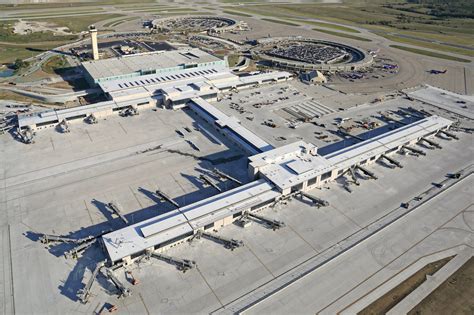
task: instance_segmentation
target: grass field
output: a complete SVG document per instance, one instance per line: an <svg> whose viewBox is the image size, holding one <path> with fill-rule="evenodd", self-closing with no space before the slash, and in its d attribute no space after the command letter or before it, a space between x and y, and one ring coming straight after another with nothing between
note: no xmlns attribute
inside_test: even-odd
<svg viewBox="0 0 474 315"><path fill-rule="evenodd" d="M339 32L322 29L314 28L313 30L331 35L347 38L360 41L371 42L372 40L358 36L353 35Z"/></svg>
<svg viewBox="0 0 474 315"><path fill-rule="evenodd" d="M407 44L418 46L424 48L434 49L442 52L446 52L453 53L474 57L474 50L471 50L445 45L434 43L422 40L419 40L408 38L393 35L383 34L379 34L382 36L392 41Z"/></svg>
<svg viewBox="0 0 474 315"><path fill-rule="evenodd" d="M92 10L57 10L59 11L54 10L47 13L21 13L9 15L12 17L17 18L28 18L41 17L50 16L55 15L53 16L59 15L57 16L66 15L84 14L93 13L99 13L104 11L101 9L96 9Z"/></svg>
<svg viewBox="0 0 474 315"><path fill-rule="evenodd" d="M471 257L468 262L459 269L429 295L424 299L413 309L407 315L428 314L456 314L463 315L472 314L474 309L474 301L472 297L474 296L474 258Z"/></svg>
<svg viewBox="0 0 474 315"><path fill-rule="evenodd" d="M358 314L362 315L385 314L399 302L426 281L427 275L433 275L438 271L452 259L452 256L438 261L427 264L427 265L412 275L397 286L382 296L364 309Z"/></svg>
<svg viewBox="0 0 474 315"><path fill-rule="evenodd" d="M104 24L103 26L106 27L114 27L120 24L137 19L139 18L137 17L124 17Z"/></svg>
<svg viewBox="0 0 474 315"><path fill-rule="evenodd" d="M30 34L22 35L15 34L13 31L13 26L17 20L11 20L9 21L4 21L0 22L0 42L15 43L19 44L22 43L28 44L33 43L44 43L52 41L66 41L78 39L76 35L66 35L56 36L51 32L39 32Z"/></svg>
<svg viewBox="0 0 474 315"><path fill-rule="evenodd" d="M260 2L257 0L219 0L219 2L224 3L247 3Z"/></svg>
<svg viewBox="0 0 474 315"><path fill-rule="evenodd" d="M13 33L13 26L16 20L0 21L0 63L10 63L18 58L23 59L32 57L44 51L60 46L78 39L78 35L60 35L56 36L51 32L40 32L24 35L18 35ZM46 21L59 25L68 27L71 31L76 33L87 30L88 26L102 20L114 18L123 17L123 15L113 14L101 14L97 15L68 17L51 18Z"/></svg>
<svg viewBox="0 0 474 315"><path fill-rule="evenodd" d="M68 42L50 42L45 44L38 44L30 45L26 44L16 45L0 44L0 63L5 64L12 63L16 58L24 59L32 57L44 51L46 51L65 44Z"/></svg>
<svg viewBox="0 0 474 315"><path fill-rule="evenodd" d="M66 59L62 56L54 56L50 58L49 59L49 60L42 65L42 70L47 73L51 74L55 74L59 69L68 67L70 66Z"/></svg>
<svg viewBox="0 0 474 315"><path fill-rule="evenodd" d="M108 4L112 5L119 4L126 6L130 5L130 0L99 0L92 2L77 2L73 3L67 2L59 3L61 2L55 3L45 3L27 4L29 3L21 4L0 4L0 10L11 10L32 9L59 8L82 7L91 7L94 5L103 5ZM140 0L141 4L148 4L156 3L156 0Z"/></svg>
<svg viewBox="0 0 474 315"><path fill-rule="evenodd" d="M402 1L397 2L388 0L370 1L354 0L350 1L343 1L343 4L321 4L317 3L309 4L296 3L291 5L285 4L255 4L244 6L225 6L226 9L242 12L246 14L250 13L265 16L282 18L322 27L337 29L334 24L313 21L301 20L311 18L344 24L349 26L353 25L365 28L385 37L390 36L394 33L411 36L409 40L411 45L427 47L428 42L424 39L430 39L453 45L474 46L474 19L468 18L439 17L428 14L428 9L422 10L420 5L407 4ZM440 47L431 46L442 51L471 55L471 51L447 45L436 44ZM392 39L408 44L407 38L400 37ZM350 27L342 26L341 31L350 32ZM392 5L387 3L397 3Z"/></svg>
<svg viewBox="0 0 474 315"><path fill-rule="evenodd" d="M432 57L448 60L454 61L463 62L467 63L470 62L469 60L452 56L434 52L429 51L420 49L403 46L395 45L390 45L390 47L403 50L414 53Z"/></svg>
<svg viewBox="0 0 474 315"><path fill-rule="evenodd" d="M240 55L238 54L232 54L228 56L228 62L230 67L234 67L237 63L240 57Z"/></svg>
<svg viewBox="0 0 474 315"><path fill-rule="evenodd" d="M261 20L274 23L282 24L292 26L300 26L300 24L297 24L292 22L281 20L272 19L268 18L262 18Z"/></svg>
<svg viewBox="0 0 474 315"><path fill-rule="evenodd" d="M360 33L358 30L344 26L336 24L320 22L311 21L299 19L293 19L295 18L291 19L291 20L310 25L316 26L333 29L335 30L347 32L352 33Z"/></svg>
<svg viewBox="0 0 474 315"><path fill-rule="evenodd" d="M89 25L105 20L115 18L122 17L125 15L115 14L102 14L98 15L93 15L87 16L89 15L69 17L64 17L48 19L48 22L51 22L60 26L65 26L69 28L73 32L77 32L86 31Z"/></svg>
<svg viewBox="0 0 474 315"><path fill-rule="evenodd" d="M234 11L227 10L223 10L224 13L232 15L247 17L251 17L251 15L245 13Z"/></svg>

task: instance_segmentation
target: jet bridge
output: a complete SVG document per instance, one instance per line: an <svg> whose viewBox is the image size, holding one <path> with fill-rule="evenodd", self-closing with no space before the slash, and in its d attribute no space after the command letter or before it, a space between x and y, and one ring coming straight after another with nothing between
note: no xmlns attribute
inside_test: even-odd
<svg viewBox="0 0 474 315"><path fill-rule="evenodd" d="M86 117L85 121L90 124L96 124L98 123L98 119L97 118L94 114L90 114L90 115Z"/></svg>
<svg viewBox="0 0 474 315"><path fill-rule="evenodd" d="M457 140L459 140L459 137L458 137L454 134L445 130L441 130L437 133L440 133L445 135L449 137L450 138Z"/></svg>
<svg viewBox="0 0 474 315"><path fill-rule="evenodd" d="M422 137L419 142L425 142L433 147L435 147L439 149L442 149L441 145L438 144L438 143L426 138L427 137Z"/></svg>
<svg viewBox="0 0 474 315"><path fill-rule="evenodd" d="M239 240L231 239L212 233L207 232L200 230L199 231L198 230L192 239L191 237L191 242L194 238L199 239L202 237L206 238L215 242L223 244L225 248L229 248L232 252L235 248L238 248L244 246L243 242Z"/></svg>
<svg viewBox="0 0 474 315"><path fill-rule="evenodd" d="M83 244L81 243L87 242L94 239L96 237L90 236L79 239L75 239L68 237L62 236L58 236L46 234L42 234L40 238L41 243L46 244L53 242L64 243Z"/></svg>
<svg viewBox="0 0 474 315"><path fill-rule="evenodd" d="M183 273L187 271L188 270L192 269L196 266L196 262L191 260L185 259L177 258L153 251L151 251L146 254L148 257L152 257L166 262L172 264L176 266L178 270L182 271Z"/></svg>
<svg viewBox="0 0 474 315"><path fill-rule="evenodd" d="M69 124L66 119L63 119L58 125L58 127L62 133L69 133L70 131Z"/></svg>
<svg viewBox="0 0 474 315"><path fill-rule="evenodd" d="M379 159L383 158L383 159L387 160L390 164L397 166L395 167L403 168L403 165L401 163L390 157L385 154L382 154Z"/></svg>
<svg viewBox="0 0 474 315"><path fill-rule="evenodd" d="M178 203L177 203L173 200L165 193L159 190L156 190L156 194L160 199L162 201L166 201L171 204L177 208L179 208L180 207Z"/></svg>
<svg viewBox="0 0 474 315"><path fill-rule="evenodd" d="M272 219L265 217L265 216L250 212L246 212L242 217L244 219L247 217L254 219L255 219L264 223L274 230L274 231L281 228L286 226L286 224L284 222Z"/></svg>
<svg viewBox="0 0 474 315"><path fill-rule="evenodd" d="M351 176L352 180L353 183L357 186L361 185L360 184L360 182L358 180L354 171L354 167L351 167L346 170L346 171L341 174L341 176L348 174Z"/></svg>
<svg viewBox="0 0 474 315"><path fill-rule="evenodd" d="M322 206L325 207L325 206L329 206L329 202L320 198L316 197L305 192L301 191L300 193L299 191L300 198L306 197L312 201L313 205L317 206L318 208Z"/></svg>
<svg viewBox="0 0 474 315"><path fill-rule="evenodd" d="M34 138L35 133L29 128L28 128L25 130L20 130L18 127L17 131L23 143L28 144L33 144L35 143Z"/></svg>
<svg viewBox="0 0 474 315"><path fill-rule="evenodd" d="M372 171L369 171L369 170L365 168L360 165L355 165L355 167L356 169L361 171L364 174L370 177L375 180L379 179L378 178Z"/></svg>
<svg viewBox="0 0 474 315"><path fill-rule="evenodd" d="M107 206L108 207L127 225L129 225L129 221L121 214L121 208L118 203L114 202L116 201L112 201L108 203Z"/></svg>
<svg viewBox="0 0 474 315"><path fill-rule="evenodd" d="M120 292L119 297L126 297L130 295L132 293L130 289L124 286L120 280L116 277L113 271L109 268L105 268L105 275L116 287L119 291Z"/></svg>
<svg viewBox="0 0 474 315"><path fill-rule="evenodd" d="M216 175L220 177L220 178L227 179L239 185L242 185L242 182L227 174L221 171L216 168L214 168L213 171Z"/></svg>
<svg viewBox="0 0 474 315"><path fill-rule="evenodd" d="M119 112L119 115L123 117L139 115L139 112L137 108L131 105Z"/></svg>
<svg viewBox="0 0 474 315"><path fill-rule="evenodd" d="M83 304L87 303L89 299L92 286L99 272L105 264L105 262L99 262L96 266L89 280L84 288L79 290L78 292L78 296L80 300Z"/></svg>
<svg viewBox="0 0 474 315"><path fill-rule="evenodd" d="M98 238L94 238L94 239L82 243L70 250L65 252L64 255L66 259L78 258L78 255L96 243L97 239Z"/></svg>
<svg viewBox="0 0 474 315"><path fill-rule="evenodd" d="M222 192L222 189L217 186L207 175L202 174L198 177L208 185L211 186L217 190L218 192Z"/></svg>
<svg viewBox="0 0 474 315"><path fill-rule="evenodd" d="M415 154L418 155L426 156L426 153L423 151L419 149L414 148L409 146L403 145L402 148L406 150L410 151Z"/></svg>

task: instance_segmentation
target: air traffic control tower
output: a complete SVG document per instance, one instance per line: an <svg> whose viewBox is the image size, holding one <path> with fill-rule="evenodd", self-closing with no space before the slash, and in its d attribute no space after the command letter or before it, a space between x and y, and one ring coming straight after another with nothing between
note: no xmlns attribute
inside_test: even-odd
<svg viewBox="0 0 474 315"><path fill-rule="evenodd" d="M97 30L95 26L93 25L92 24L89 28L89 32L91 37L91 42L92 50L93 60L98 60L99 58L98 44L97 37Z"/></svg>

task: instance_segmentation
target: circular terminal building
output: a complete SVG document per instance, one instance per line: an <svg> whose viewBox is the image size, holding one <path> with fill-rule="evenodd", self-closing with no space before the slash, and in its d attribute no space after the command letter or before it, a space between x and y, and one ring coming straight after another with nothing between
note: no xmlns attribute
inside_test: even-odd
<svg viewBox="0 0 474 315"><path fill-rule="evenodd" d="M273 66L284 69L295 71L319 70L322 71L349 71L356 70L370 66L373 61L373 57L359 49L343 44L334 42L298 37L280 37L276 38L267 38L258 40L254 53L261 59L270 62Z"/></svg>
<svg viewBox="0 0 474 315"><path fill-rule="evenodd" d="M172 17L153 20L152 24L155 29L166 32L206 32L221 33L240 29L242 27L241 22L229 18L210 16L182 16L180 17Z"/></svg>

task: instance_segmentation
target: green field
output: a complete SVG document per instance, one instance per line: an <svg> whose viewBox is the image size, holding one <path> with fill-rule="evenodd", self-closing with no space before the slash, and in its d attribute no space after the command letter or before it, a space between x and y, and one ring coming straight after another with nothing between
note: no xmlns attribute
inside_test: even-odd
<svg viewBox="0 0 474 315"><path fill-rule="evenodd" d="M446 52L459 54L474 57L474 50L470 50L446 45L419 40L408 38L384 34L380 35L392 41L407 44L418 46L435 50L438 50L442 52Z"/></svg>
<svg viewBox="0 0 474 315"><path fill-rule="evenodd" d="M279 20L267 18L262 18L261 20L274 23L282 24L292 26L300 26L300 25L295 23L283 20Z"/></svg>
<svg viewBox="0 0 474 315"><path fill-rule="evenodd" d="M238 54L233 54L228 56L228 61L229 67L234 67L237 63L240 57L240 55Z"/></svg>
<svg viewBox="0 0 474 315"><path fill-rule="evenodd" d="M46 13L25 13L9 15L12 17L15 18L32 18L39 17L37 18L44 17L53 16L74 15L80 14L99 13L103 12L103 10L101 9L97 9L93 10L84 10L86 11L78 10L64 10L56 11L56 10Z"/></svg>
<svg viewBox="0 0 474 315"><path fill-rule="evenodd" d="M139 18L137 17L124 17L104 24L103 26L106 27L114 27L119 25L120 24L137 19Z"/></svg>
<svg viewBox="0 0 474 315"><path fill-rule="evenodd" d="M453 5L457 9L452 11L449 5L438 5L437 3L443 1L427 0L425 5L410 3L402 0L398 1L382 0L377 1L347 0L342 4L296 3L291 5L275 3L274 4L262 3L243 6L224 6L229 10L287 19L321 27L337 29L339 26L329 23L301 20L311 18L332 22L363 27L377 34L387 38L395 33L412 37L408 38L399 36L388 38L398 42L429 48L435 48L442 51L472 56L472 50L455 47L449 45L461 45L474 48L474 19L466 16L474 16L473 9L474 5L464 1L464 5ZM355 31L349 27L342 26L336 30L348 32ZM431 39L442 43L429 43L425 39ZM421 2L418 0L410 0L410 2Z"/></svg>
<svg viewBox="0 0 474 315"><path fill-rule="evenodd" d="M250 17L253 16L245 13L234 11L227 10L223 10L224 13L232 15L247 17Z"/></svg>
<svg viewBox="0 0 474 315"><path fill-rule="evenodd" d="M219 0L219 2L224 3L252 3L263 2L265 1L251 0Z"/></svg>
<svg viewBox="0 0 474 315"><path fill-rule="evenodd" d="M53 56L47 61L42 65L42 70L47 73L51 74L55 74L60 69L65 68L70 66L66 59L62 56Z"/></svg>
<svg viewBox="0 0 474 315"><path fill-rule="evenodd" d="M39 32L28 34L23 35L15 34L13 31L13 26L17 20L11 20L9 21L4 21L0 22L0 42L6 43L19 44L41 43L45 43L53 41L69 41L78 39L76 35L60 35L56 36L51 32Z"/></svg>
<svg viewBox="0 0 474 315"><path fill-rule="evenodd" d="M336 24L320 22L311 21L299 19L291 19L291 20L310 25L316 26L333 29L335 30L353 33L360 33L358 30L344 26Z"/></svg>
<svg viewBox="0 0 474 315"><path fill-rule="evenodd" d="M103 5L107 4L112 5L118 4L119 5L121 4L125 6L129 6L131 1L129 0L98 0L93 2L80 2L70 3L66 2L60 3L61 2L55 3L47 3L25 4L0 4L0 10L16 10L27 9L32 10L30 9L60 8L83 7L93 7L93 5ZM156 3L156 0L140 0L141 4L149 4Z"/></svg>
<svg viewBox="0 0 474 315"><path fill-rule="evenodd" d="M97 22L113 18L124 17L124 15L116 14L101 14L99 15L89 15L69 17L64 17L54 18L48 19L48 23L49 22L56 24L59 26L65 26L69 28L73 32L77 32L86 31L89 25L97 23Z"/></svg>
<svg viewBox="0 0 474 315"><path fill-rule="evenodd" d="M0 21L0 63L10 63L18 58L23 59L32 57L44 51L60 46L78 39L78 35L55 35L51 32L40 32L23 35L13 34L13 26L16 20ZM59 26L67 26L71 31L76 33L87 30L88 26L103 20L114 18L123 17L123 15L111 14L102 14L98 15L67 17L59 17L46 20Z"/></svg>
<svg viewBox="0 0 474 315"><path fill-rule="evenodd" d="M11 63L18 58L20 59L24 59L32 57L44 51L46 51L62 45L68 42L50 42L46 44L26 45L10 45L0 44L0 64L6 64Z"/></svg>
<svg viewBox="0 0 474 315"><path fill-rule="evenodd" d="M390 47L414 53L432 57L448 60L462 62L469 63L470 61L466 59L456 57L439 53L429 51L420 49L403 46L395 45L390 45Z"/></svg>
<svg viewBox="0 0 474 315"><path fill-rule="evenodd" d="M344 33L333 31L323 29L319 29L315 28L313 30L331 35L347 38L360 41L371 42L371 40L369 39Z"/></svg>

